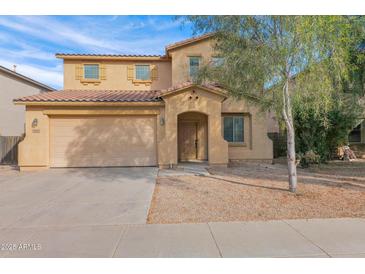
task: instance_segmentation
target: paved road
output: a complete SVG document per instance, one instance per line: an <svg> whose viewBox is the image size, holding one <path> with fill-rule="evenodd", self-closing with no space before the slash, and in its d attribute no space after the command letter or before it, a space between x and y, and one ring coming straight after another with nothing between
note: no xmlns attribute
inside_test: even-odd
<svg viewBox="0 0 365 274"><path fill-rule="evenodd" d="M365 219L348 219L323 219L258 222L211 223L193 224L167 224L149 225L143 224L115 225L50 226L29 228L21 227L0 229L0 243L29 244L34 244L29 250L1 251L0 256L7 257L316 257L320 258L335 257L365 257Z"/></svg>

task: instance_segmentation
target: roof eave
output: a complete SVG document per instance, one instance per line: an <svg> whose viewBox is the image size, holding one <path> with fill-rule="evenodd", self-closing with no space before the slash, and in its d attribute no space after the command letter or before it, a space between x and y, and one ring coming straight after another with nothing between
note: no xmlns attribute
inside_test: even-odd
<svg viewBox="0 0 365 274"><path fill-rule="evenodd" d="M175 49L186 46L190 44L196 43L204 40L209 39L216 35L215 33L207 33L209 34L202 35L198 37L194 38L187 39L183 41L179 42L169 45L168 44L165 48L166 55L169 56L168 52Z"/></svg>
<svg viewBox="0 0 365 274"><path fill-rule="evenodd" d="M35 106L163 106L165 102L161 101L146 101L124 102L86 102L64 101L14 101L12 102L16 105Z"/></svg>
<svg viewBox="0 0 365 274"><path fill-rule="evenodd" d="M81 60L85 59L90 60L129 60L148 61L170 61L170 57L166 56L113 56L93 55L75 55L59 54L55 54L56 58L67 60Z"/></svg>

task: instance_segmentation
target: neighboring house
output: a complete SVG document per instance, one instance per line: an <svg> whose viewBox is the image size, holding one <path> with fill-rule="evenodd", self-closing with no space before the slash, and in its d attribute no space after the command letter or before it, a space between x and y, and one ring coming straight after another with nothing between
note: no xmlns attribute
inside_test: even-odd
<svg viewBox="0 0 365 274"><path fill-rule="evenodd" d="M20 98L14 101L18 105L26 105L26 136L19 148L19 165L21 169L57 167L143 166L158 166L164 168L174 166L180 161L206 161L211 165L227 165L228 161L264 160L271 161L273 157L272 141L267 136L267 118L254 107L243 101L234 101L220 86L209 84L195 85L190 81L196 74L201 63L210 61L214 65L222 61L213 51L214 38L210 35L204 35L167 46L165 55L105 55L83 54L59 54L55 56L64 60L64 90Z"/></svg>
<svg viewBox="0 0 365 274"><path fill-rule="evenodd" d="M359 157L361 158L365 158L365 118L361 118L364 119L350 132L349 137L349 141L351 149L354 150L355 154Z"/></svg>
<svg viewBox="0 0 365 274"><path fill-rule="evenodd" d="M54 89L18 73L1 66L0 67L0 136L22 136L25 132L25 106L14 106L13 99L23 96L27 96L49 91L53 91Z"/></svg>
<svg viewBox="0 0 365 274"><path fill-rule="evenodd" d="M349 140L350 144L365 144L365 122L364 120L358 124L350 133L349 136Z"/></svg>

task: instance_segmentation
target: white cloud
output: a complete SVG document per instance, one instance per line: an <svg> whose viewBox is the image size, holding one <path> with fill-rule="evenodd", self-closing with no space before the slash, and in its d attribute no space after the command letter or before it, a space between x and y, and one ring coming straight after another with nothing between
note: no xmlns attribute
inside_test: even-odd
<svg viewBox="0 0 365 274"><path fill-rule="evenodd" d="M131 20L125 24L120 22L114 23L121 25L111 27L107 25L100 24L93 18L83 17L82 24L70 26L65 23L61 23L51 17L19 16L15 17L0 17L0 25L52 43L58 45L70 46L75 45L75 48L81 48L91 53L103 53L152 54L163 53L164 49L164 45L171 43L171 36L157 35L154 33L177 27L181 24L180 20L174 21L159 21L152 17L144 21L140 20L135 21ZM132 31L143 30L153 30L151 35L137 35ZM104 30L108 27L108 31Z"/></svg>
<svg viewBox="0 0 365 274"><path fill-rule="evenodd" d="M20 49L18 49L0 48L0 56L7 56L17 60L20 62L25 59L29 59L45 61L49 61L55 58L54 54L49 53L38 49L39 48L31 47L33 46L22 45Z"/></svg>
<svg viewBox="0 0 365 274"><path fill-rule="evenodd" d="M50 41L57 44L60 43L64 45L76 44L83 47L88 48L94 48L114 50L118 49L114 44L107 40L99 39L82 33L78 30L69 27L64 24L60 24L54 20L47 17L41 17L28 16L24 17L16 17L9 19L9 17L3 18L0 17L0 25L28 34L46 41ZM14 21L15 18L17 22Z"/></svg>

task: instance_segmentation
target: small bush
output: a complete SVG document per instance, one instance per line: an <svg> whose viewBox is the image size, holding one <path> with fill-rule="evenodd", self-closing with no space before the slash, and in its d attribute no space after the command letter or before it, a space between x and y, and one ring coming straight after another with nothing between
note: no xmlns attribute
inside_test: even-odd
<svg viewBox="0 0 365 274"><path fill-rule="evenodd" d="M307 168L308 167L311 165L318 164L320 163L321 159L320 155L311 150L309 151L308 151L303 154L298 154L298 159L301 167Z"/></svg>

